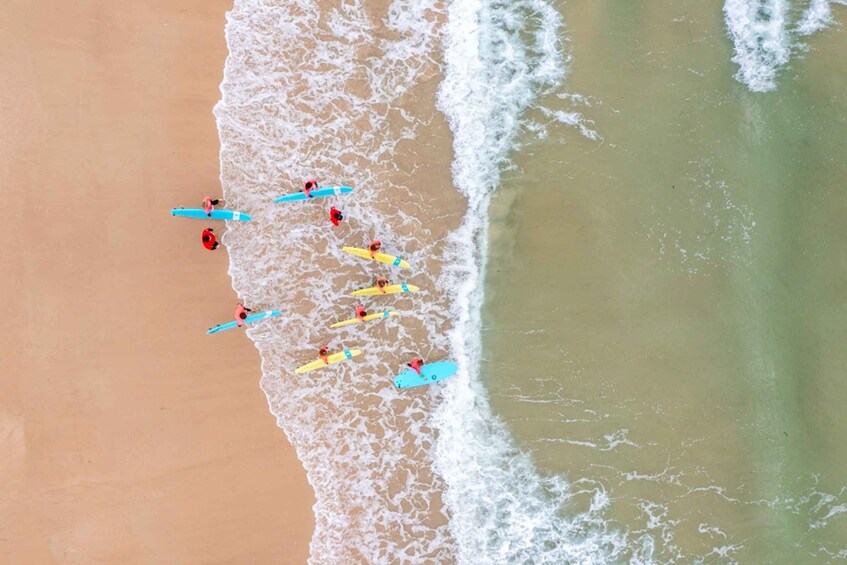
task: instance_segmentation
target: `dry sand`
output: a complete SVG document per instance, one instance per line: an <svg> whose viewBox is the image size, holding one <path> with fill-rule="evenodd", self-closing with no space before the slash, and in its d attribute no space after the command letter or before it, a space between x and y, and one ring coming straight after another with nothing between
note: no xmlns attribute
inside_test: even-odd
<svg viewBox="0 0 847 565"><path fill-rule="evenodd" d="M219 193L218 139L211 110L217 99L225 55L224 14L231 2L220 0L156 0L147 2L11 0L0 15L3 134L0 138L0 184L5 212L0 229L4 262L0 283L6 320L0 329L0 559L8 563L86 563L305 562L313 525L313 495L295 454L271 416L259 387L259 355L243 332L204 336L205 328L230 319L236 299L229 282L225 249L211 253L202 248L199 235L206 222L169 217L170 206L195 206L203 195Z"/></svg>

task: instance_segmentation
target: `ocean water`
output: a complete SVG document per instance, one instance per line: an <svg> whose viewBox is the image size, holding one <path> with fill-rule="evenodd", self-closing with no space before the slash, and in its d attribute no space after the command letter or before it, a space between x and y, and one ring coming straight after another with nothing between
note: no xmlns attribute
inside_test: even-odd
<svg viewBox="0 0 847 565"><path fill-rule="evenodd" d="M545 0L396 0L390 1L236 0L226 22L228 57L216 115L221 141L221 178L227 202L255 219L224 234L234 288L250 307L282 309L286 315L246 330L262 356L261 386L280 427L295 447L316 495L312 563L512 563L823 562L847 559L847 494L843 368L845 270L841 149L847 139L847 80L840 61L847 48L837 3L727 0L723 7L664 0L643 5L604 1L578 4ZM346 294L382 275L423 288L417 295L371 298L365 307L398 309L402 315L371 326L329 330L329 323L350 317L357 301ZM390 379L414 355L456 360L460 373L438 386L397 392ZM357 187L353 197L274 205L272 197L296 190L308 178ZM408 273L364 262L339 251L343 245L363 246L374 237L414 266ZM363 349L356 360L302 376L292 373L323 345ZM348 219L337 229L327 219L329 205L341 207Z"/></svg>

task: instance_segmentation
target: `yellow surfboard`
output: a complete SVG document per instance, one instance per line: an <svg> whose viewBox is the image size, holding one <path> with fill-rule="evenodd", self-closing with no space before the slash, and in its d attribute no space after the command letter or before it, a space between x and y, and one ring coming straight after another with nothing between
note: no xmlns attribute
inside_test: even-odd
<svg viewBox="0 0 847 565"><path fill-rule="evenodd" d="M314 370L329 366L354 357L361 355L361 351L356 349L348 350L346 349L340 352L334 353L328 356L328 364L320 359L311 362L299 367L295 371L296 374L302 374Z"/></svg>
<svg viewBox="0 0 847 565"><path fill-rule="evenodd" d="M365 322L390 317L398 316L400 314L395 311L386 311L368 315L364 317L364 321L357 318L350 319L332 324L329 328L336 328Z"/></svg>
<svg viewBox="0 0 847 565"><path fill-rule="evenodd" d="M394 294L401 293L416 292L420 290L420 288L413 285L399 284L387 285L381 290L377 287L372 287L351 292L351 296L376 296L382 294Z"/></svg>
<svg viewBox="0 0 847 565"><path fill-rule="evenodd" d="M360 248L350 247L343 247L341 251L363 258L370 260L374 260L383 263L389 264L403 268L410 268L410 264L404 260L398 257L379 252L376 253L372 259L369 250Z"/></svg>

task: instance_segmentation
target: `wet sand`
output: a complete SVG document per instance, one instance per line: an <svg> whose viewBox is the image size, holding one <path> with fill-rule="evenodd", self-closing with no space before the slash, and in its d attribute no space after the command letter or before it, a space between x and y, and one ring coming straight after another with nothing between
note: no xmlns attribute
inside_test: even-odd
<svg viewBox="0 0 847 565"><path fill-rule="evenodd" d="M313 526L313 494L295 454L274 421L261 390L259 355L243 332L205 336L206 327L229 320L237 298L230 287L226 250L209 253L200 244L200 232L207 222L169 217L171 206L195 206L204 194L220 194L217 133L213 113L226 54L222 25L230 2L163 1L124 5L87 1L70 4L15 0L5 6L0 26L6 45L0 57L5 84L0 96L4 116L0 176L6 214L0 228L5 260L0 284L8 320L0 328L0 450L0 524L0 560L7 562L305 562Z"/></svg>

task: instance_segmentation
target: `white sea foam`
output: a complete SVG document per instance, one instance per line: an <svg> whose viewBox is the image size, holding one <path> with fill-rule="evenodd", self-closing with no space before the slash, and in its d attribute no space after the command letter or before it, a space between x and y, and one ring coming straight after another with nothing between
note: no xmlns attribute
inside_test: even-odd
<svg viewBox="0 0 847 565"><path fill-rule="evenodd" d="M826 28L834 22L831 4L847 5L847 0L811 0L794 26L789 25L790 6L788 0L725 0L724 9L726 26L734 46L733 62L740 66L735 78L755 92L766 92L776 89L776 76L780 68L788 63L793 49L802 48L802 43L796 41L794 35L807 36Z"/></svg>
<svg viewBox="0 0 847 565"><path fill-rule="evenodd" d="M311 544L312 563L448 562L454 549L439 509L440 480L433 475L429 459L433 441L427 396L396 392L389 379L418 348L424 356L446 343L438 331L446 324L442 298L426 290L414 299L398 296L391 308L416 315L389 319L364 332L354 328L327 330L328 323L348 316L356 302L343 296L352 289L372 284L372 271L363 262L339 251L342 244L365 244L374 236L384 241L386 251L402 255L414 265L437 252L425 226L391 202L390 193L405 194L391 179L401 173L393 161L399 145L414 138L422 123L401 102L424 73L438 69L437 0L395 0L379 15L367 2L353 0L322 10L314 0L237 0L227 18L226 36L229 49L221 101L215 109L221 141L221 177L228 205L250 211L255 221L230 229L222 239L229 249L233 287L252 308L279 307L285 315L247 330L262 355L262 386L273 414L295 448L316 494L316 527ZM354 197L280 205L273 204L271 197L298 189L304 179L315 176L324 184L351 184L357 189ZM365 353L354 361L304 376L294 376L293 368L315 357L316 348L329 341L333 348L360 347ZM344 210L348 220L336 231L329 226L325 209L335 203ZM435 289L435 281L426 272L410 280L425 289ZM412 334L425 336L425 344L416 344Z"/></svg>
<svg viewBox="0 0 847 565"><path fill-rule="evenodd" d="M565 63L560 40L562 23L560 16L548 3L537 0L456 1L449 6L445 35L445 78L439 90L438 106L447 118L454 136L453 176L455 185L468 199L468 211L459 230L451 235L452 256L439 284L455 290L452 313L456 322L449 332L451 347L460 365L459 377L445 384L445 396L435 415L434 425L439 437L434 449L436 469L446 482L444 498L450 513L450 530L456 542L459 563L524 563L607 562L619 557L624 547L624 537L610 530L601 513L610 500L603 489L596 488L590 509L580 513L571 509L572 488L562 477L540 477L528 455L517 450L504 424L492 416L479 372L480 348L480 310L483 297L481 279L486 259L488 205L491 193L497 187L501 168L506 165L521 127L523 113L539 95L557 86L563 78Z"/></svg>
<svg viewBox="0 0 847 565"><path fill-rule="evenodd" d="M802 35L809 35L818 31L833 23L829 0L811 0L807 8L796 25L796 31Z"/></svg>
<svg viewBox="0 0 847 565"><path fill-rule="evenodd" d="M788 62L791 52L786 22L788 7L787 0L726 0L724 7L725 21L735 49L732 61L740 66L736 78L754 92L764 92L772 90L776 87L775 77L779 68Z"/></svg>
<svg viewBox="0 0 847 565"><path fill-rule="evenodd" d="M831 25L834 21L831 4L836 4L847 5L847 0L811 0L808 6L802 15L795 28L797 32L802 35L810 35Z"/></svg>

